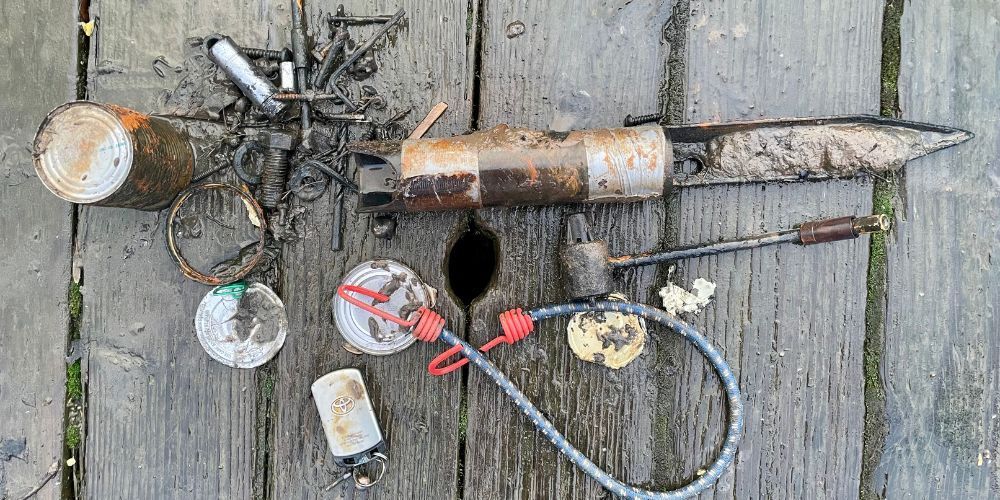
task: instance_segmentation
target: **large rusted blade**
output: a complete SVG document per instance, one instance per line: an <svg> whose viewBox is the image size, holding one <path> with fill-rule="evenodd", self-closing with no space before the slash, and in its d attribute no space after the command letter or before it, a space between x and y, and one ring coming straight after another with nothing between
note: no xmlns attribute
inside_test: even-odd
<svg viewBox="0 0 1000 500"><path fill-rule="evenodd" d="M880 173L899 169L909 160L967 141L973 137L973 133L954 128L868 115L851 115L834 117L766 120L717 124L706 124L663 127L673 144L675 164L673 183L682 186L729 183L853 177L860 173Z"/></svg>

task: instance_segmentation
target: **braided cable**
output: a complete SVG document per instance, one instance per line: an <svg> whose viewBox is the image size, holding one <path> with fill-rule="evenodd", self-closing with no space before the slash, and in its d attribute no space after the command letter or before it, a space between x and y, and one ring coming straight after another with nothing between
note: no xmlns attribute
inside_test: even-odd
<svg viewBox="0 0 1000 500"><path fill-rule="evenodd" d="M448 329L441 329L439 339L447 344L455 346L447 352L459 352L476 367L492 379L511 399L553 445L576 466L612 493L620 497L640 499L679 499L692 497L714 484L734 460L743 429L744 416L740 390L735 376L719 351L701 334L691 326L658 309L642 304L622 302L600 301L589 303L571 303L541 307L528 312L529 320L536 321L584 312L601 311L635 315L667 326L692 343L708 360L720 378L727 398L729 413L729 423L726 436L719 454L703 475L679 489L665 492L655 492L637 488L619 481L601 469L569 443L566 439L507 377L478 350L456 336Z"/></svg>

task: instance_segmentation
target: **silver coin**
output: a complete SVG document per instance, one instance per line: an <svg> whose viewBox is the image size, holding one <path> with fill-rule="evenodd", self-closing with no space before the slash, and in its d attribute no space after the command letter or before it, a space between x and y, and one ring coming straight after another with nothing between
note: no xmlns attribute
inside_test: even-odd
<svg viewBox="0 0 1000 500"><path fill-rule="evenodd" d="M382 259L362 263L347 273L343 281L345 285L361 286L389 296L389 302L378 303L367 297L356 295L361 299L392 315L405 318L422 306L433 308L435 300L435 290L424 283L413 270L396 261ZM410 346L416 339L409 333L410 329L374 315L335 295L332 301L332 310L336 326L347 342L364 353L375 355L384 355L396 353Z"/></svg>
<svg viewBox="0 0 1000 500"><path fill-rule="evenodd" d="M273 358L283 345L286 337L288 325L283 303L267 285L256 283L247 286L238 281L234 284L219 286L208 292L199 305L195 318L195 327L200 344L212 358L228 366L236 368L253 368L261 365Z"/></svg>

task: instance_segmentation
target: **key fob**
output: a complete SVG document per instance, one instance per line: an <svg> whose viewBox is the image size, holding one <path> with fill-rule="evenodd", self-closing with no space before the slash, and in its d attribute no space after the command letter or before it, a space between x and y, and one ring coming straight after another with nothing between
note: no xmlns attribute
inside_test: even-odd
<svg viewBox="0 0 1000 500"><path fill-rule="evenodd" d="M342 467L357 467L374 459L376 453L384 455L386 444L360 371L352 367L330 372L312 383L312 392L335 463Z"/></svg>

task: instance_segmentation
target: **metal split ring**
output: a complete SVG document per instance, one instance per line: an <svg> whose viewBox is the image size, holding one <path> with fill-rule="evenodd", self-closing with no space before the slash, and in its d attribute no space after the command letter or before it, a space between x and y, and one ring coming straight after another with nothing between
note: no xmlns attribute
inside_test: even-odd
<svg viewBox="0 0 1000 500"><path fill-rule="evenodd" d="M197 282L214 286L232 283L239 280L248 274L261 260L264 255L266 238L266 219L263 209L251 195L243 189L229 184L215 183L192 185L179 194L172 204L169 210L165 228L168 251L181 270L184 275ZM174 234L173 228L175 220L185 202L197 191L222 190L234 193L241 198L248 211L251 222L258 230L259 240L254 254L248 262L233 273L229 273L225 276L219 276L202 273L189 264L181 253Z"/></svg>
<svg viewBox="0 0 1000 500"><path fill-rule="evenodd" d="M352 478L354 479L356 488L360 490L364 490L372 487L378 483L384 476L387 469L387 465L388 457L382 453L374 452L372 460L351 469ZM373 479L368 476L359 476L358 471L362 466L375 463L378 467L378 471ZM360 478L369 479L363 483Z"/></svg>
<svg viewBox="0 0 1000 500"><path fill-rule="evenodd" d="M388 456L378 452L373 452L371 459L363 463L353 467L331 484L324 488L324 491L330 491L342 482L349 478L354 479L356 490L366 490L376 485L384 476L387 469ZM359 475L359 469L363 466L374 463L378 465L378 471L373 480L367 475Z"/></svg>

